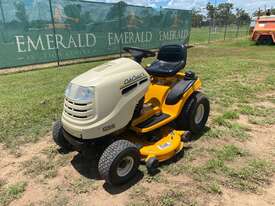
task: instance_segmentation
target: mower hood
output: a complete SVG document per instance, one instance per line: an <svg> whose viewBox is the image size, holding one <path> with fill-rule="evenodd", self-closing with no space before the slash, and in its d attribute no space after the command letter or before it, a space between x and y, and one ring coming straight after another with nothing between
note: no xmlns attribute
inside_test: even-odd
<svg viewBox="0 0 275 206"><path fill-rule="evenodd" d="M92 86L96 86L103 83L107 81L109 81L109 79L113 79L114 76L119 76L123 74L124 73L129 73L129 72L137 70L137 67L140 71L140 69L144 70L139 64L132 60L127 58L118 58L120 59L113 60L101 65L94 68L80 75L71 81L71 83L81 86L88 87Z"/></svg>

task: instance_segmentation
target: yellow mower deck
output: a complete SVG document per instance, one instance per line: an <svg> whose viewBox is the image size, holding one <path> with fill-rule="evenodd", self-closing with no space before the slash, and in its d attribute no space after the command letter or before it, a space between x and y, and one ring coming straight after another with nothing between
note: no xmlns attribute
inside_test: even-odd
<svg viewBox="0 0 275 206"><path fill-rule="evenodd" d="M128 139L132 142L141 146L139 150L142 158L145 162L151 158L157 158L159 162L162 162L167 160L171 158L183 149L184 145L182 141L182 136L186 133L183 131L179 131L172 129L167 126L160 130L161 136L158 141L155 142L151 142L147 140L149 138L138 136L133 137L133 134L129 134L129 138Z"/></svg>

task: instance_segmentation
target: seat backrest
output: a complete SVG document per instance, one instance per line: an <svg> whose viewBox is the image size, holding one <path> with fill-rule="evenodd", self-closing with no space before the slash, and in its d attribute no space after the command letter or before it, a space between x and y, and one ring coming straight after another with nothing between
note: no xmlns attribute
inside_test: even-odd
<svg viewBox="0 0 275 206"><path fill-rule="evenodd" d="M180 45L174 44L176 45L166 45L161 47L159 51L157 59L168 62L178 62L182 61L186 62L187 58L187 49L184 45Z"/></svg>

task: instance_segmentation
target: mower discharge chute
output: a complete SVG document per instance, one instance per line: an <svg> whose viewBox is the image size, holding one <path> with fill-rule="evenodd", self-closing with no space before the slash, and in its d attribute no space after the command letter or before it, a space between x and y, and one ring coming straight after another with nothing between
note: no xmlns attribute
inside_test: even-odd
<svg viewBox="0 0 275 206"><path fill-rule="evenodd" d="M101 177L111 184L123 184L133 177L137 172L141 160L145 162L149 173L156 169L158 164L173 157L183 149L183 141L189 133L200 133L204 129L209 113L209 100L200 92L201 82L194 72L179 72L186 66L187 52L186 46L180 45L167 45L160 48L157 58L149 67L145 68L141 66L143 58L156 56L154 52L138 48L130 47L124 48L125 51L131 53L134 59L120 58L97 67L77 77L70 82L65 93L64 109L61 120L55 123L53 129L53 137L55 142L64 149L74 149L80 151L90 148L100 153L98 168Z"/></svg>

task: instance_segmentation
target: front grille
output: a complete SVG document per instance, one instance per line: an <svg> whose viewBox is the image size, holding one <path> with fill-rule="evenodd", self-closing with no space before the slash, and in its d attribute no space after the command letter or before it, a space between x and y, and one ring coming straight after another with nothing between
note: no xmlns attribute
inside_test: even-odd
<svg viewBox="0 0 275 206"><path fill-rule="evenodd" d="M65 98L64 105L64 112L70 116L79 119L89 119L94 117L94 108L93 103L84 104L82 103L78 103L74 101L70 100L67 98Z"/></svg>

